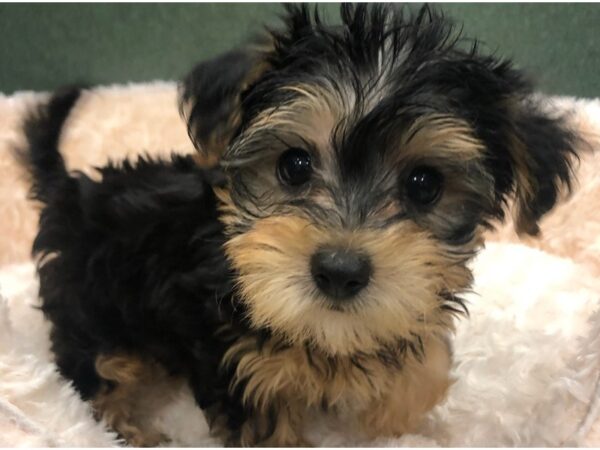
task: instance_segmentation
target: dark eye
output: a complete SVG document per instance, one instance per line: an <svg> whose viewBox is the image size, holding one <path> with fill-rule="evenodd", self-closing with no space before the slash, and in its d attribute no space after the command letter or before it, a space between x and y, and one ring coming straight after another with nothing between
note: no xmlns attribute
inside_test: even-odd
<svg viewBox="0 0 600 450"><path fill-rule="evenodd" d="M291 148L282 153L278 161L277 171L279 178L283 184L294 187L300 186L308 182L312 174L311 156L308 152L300 148Z"/></svg>
<svg viewBox="0 0 600 450"><path fill-rule="evenodd" d="M419 166L412 170L406 182L406 192L409 199L413 202L419 205L429 205L435 202L439 197L442 189L443 177L438 171L430 167L424 166Z"/></svg>

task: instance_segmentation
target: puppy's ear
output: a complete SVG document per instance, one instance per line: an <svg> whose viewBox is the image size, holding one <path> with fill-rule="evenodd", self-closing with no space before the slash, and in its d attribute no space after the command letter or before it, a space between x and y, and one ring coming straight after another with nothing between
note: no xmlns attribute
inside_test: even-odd
<svg viewBox="0 0 600 450"><path fill-rule="evenodd" d="M512 116L508 138L509 155L511 160L512 176L514 183L514 222L517 233L535 235L539 233L539 221L543 215L552 209L562 195L570 193L573 180L573 165L577 160L576 150L581 147L583 142L570 127L565 117L553 117L532 100L522 100L510 107Z"/></svg>
<svg viewBox="0 0 600 450"><path fill-rule="evenodd" d="M261 74L267 69L263 52L251 50L234 50L198 64L184 80L179 89L179 106L181 115L186 121L189 135L197 149L203 152L209 158L218 158L233 136L241 122L240 99L242 92L258 79Z"/></svg>

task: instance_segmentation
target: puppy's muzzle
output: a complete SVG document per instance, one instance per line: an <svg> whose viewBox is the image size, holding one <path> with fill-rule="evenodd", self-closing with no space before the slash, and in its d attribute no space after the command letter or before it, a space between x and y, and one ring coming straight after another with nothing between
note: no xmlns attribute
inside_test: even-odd
<svg viewBox="0 0 600 450"><path fill-rule="evenodd" d="M368 285L372 272L371 260L365 255L354 250L338 248L323 248L314 253L311 259L311 273L316 285L324 294L333 299L338 300L343 300L351 298L357 294Z"/></svg>

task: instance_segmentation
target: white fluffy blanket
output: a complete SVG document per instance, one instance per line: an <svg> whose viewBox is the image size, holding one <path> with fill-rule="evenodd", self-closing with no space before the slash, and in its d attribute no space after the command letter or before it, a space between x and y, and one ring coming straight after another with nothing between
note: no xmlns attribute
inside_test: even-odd
<svg viewBox="0 0 600 450"><path fill-rule="evenodd" d="M600 154L584 155L579 172L580 186L576 194L542 223L543 239L519 244L509 225L489 236L487 247L472 264L476 279L475 294L468 296L470 316L459 321L455 341L454 383L445 402L434 409L418 433L398 438L384 437L368 443L348 430L326 424L317 418L306 434L316 445L425 446L600 446L600 176ZM94 420L90 408L56 372L48 348L48 327L37 308L37 284L33 265L28 259L28 250L36 225L36 211L25 202L26 187L7 149L19 139L18 121L25 106L38 99L37 95L21 94L0 99L0 220L0 446L119 446L116 436ZM155 153L176 149L186 152L192 151L175 108L174 84L159 84L104 88L88 94L70 122L62 145L72 168L85 168L105 162L109 156L125 156L144 151ZM176 446L217 446L221 444L211 438L201 412L195 405L187 388L155 414L155 421ZM559 98L556 103L562 108L574 108L573 122L596 143L591 133L600 130L600 103Z"/></svg>

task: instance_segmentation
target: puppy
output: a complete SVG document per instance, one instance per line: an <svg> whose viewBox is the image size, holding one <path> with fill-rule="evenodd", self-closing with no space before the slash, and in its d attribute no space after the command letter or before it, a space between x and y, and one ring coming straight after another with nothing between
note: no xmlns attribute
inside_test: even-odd
<svg viewBox="0 0 600 450"><path fill-rule="evenodd" d="M448 387L454 315L466 311L461 296L473 283L468 263L483 245L482 232L504 218L508 203L512 204L518 233L536 235L540 218L570 189L577 138L562 118L548 116L531 98L531 85L511 64L462 47L449 22L425 6L414 15L392 6L342 5L340 25L328 25L305 6L288 5L284 28L270 31L266 40L197 65L181 86L180 107L198 151L218 162L220 170L203 169L192 157L175 156L169 161L141 160L100 169L101 181L67 173L57 147L61 126L79 92L61 92L27 119L25 129L29 144L25 157L33 177L32 196L44 204L33 252L39 256L40 294L45 315L53 323L52 342L59 370L113 427L134 445L154 445L163 437L145 423L146 403L180 380L189 384L213 431L231 445L302 445L305 420L318 410L341 418L368 436L397 435L415 430L425 413L444 398Z"/></svg>

